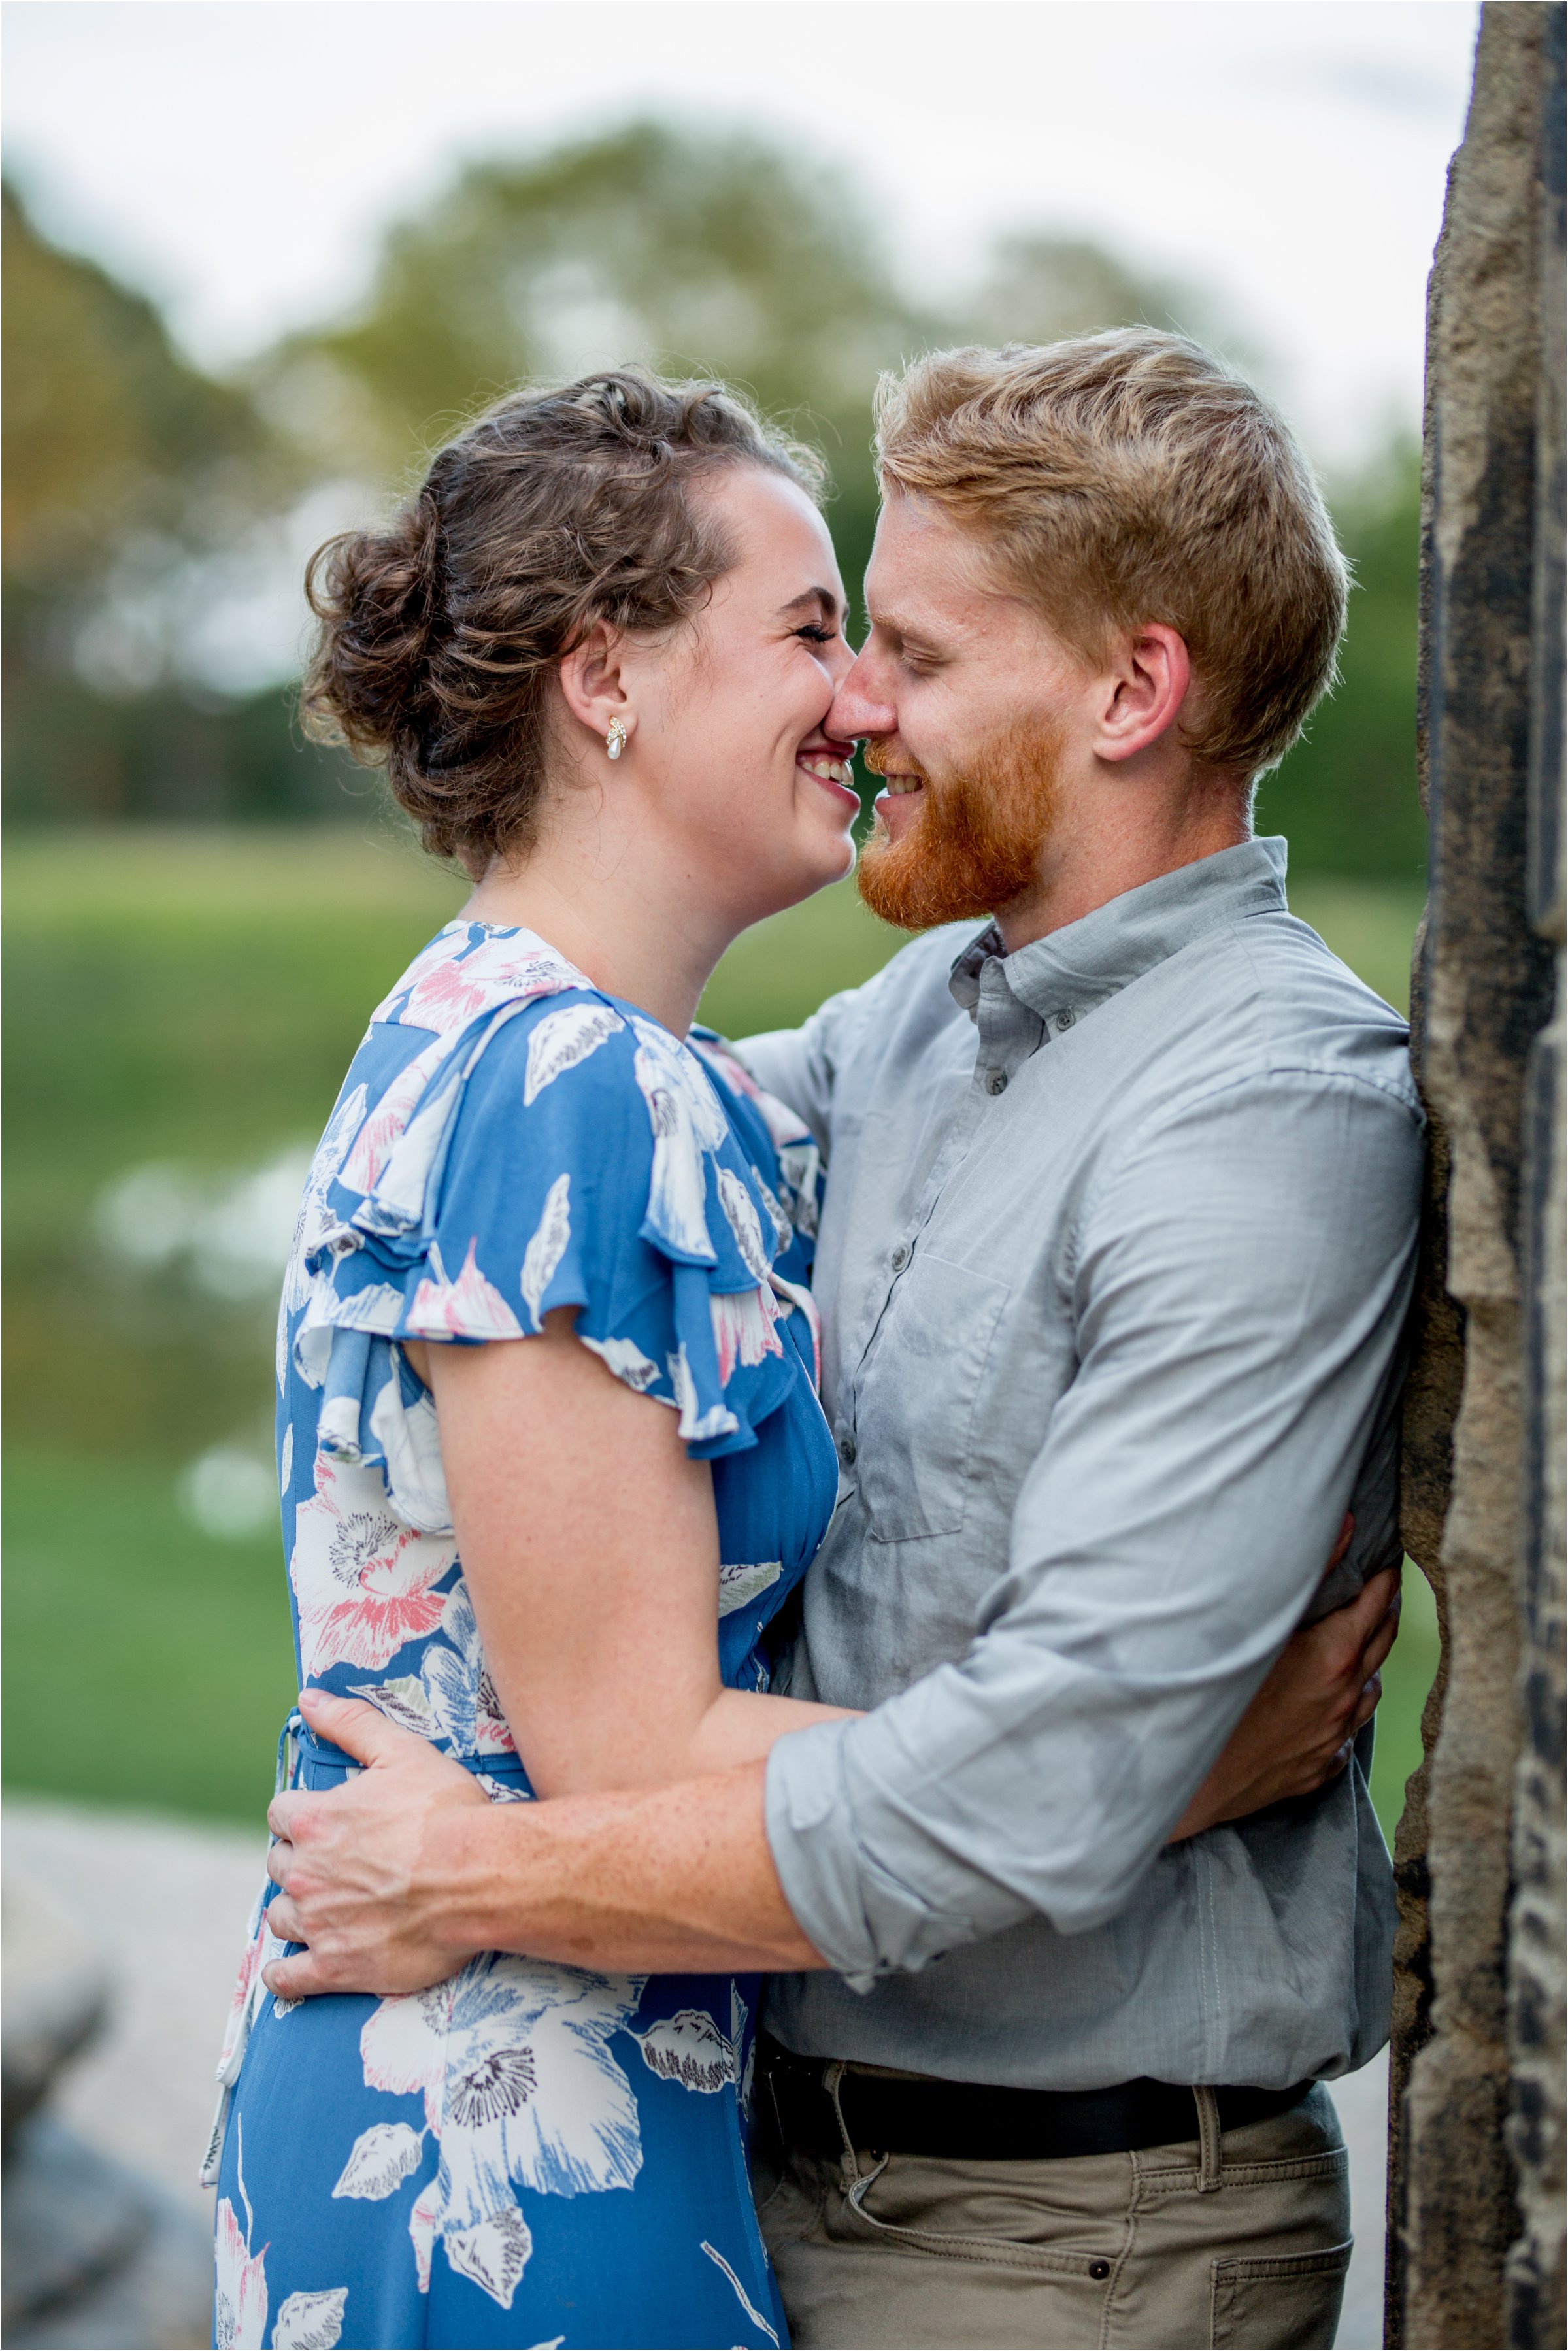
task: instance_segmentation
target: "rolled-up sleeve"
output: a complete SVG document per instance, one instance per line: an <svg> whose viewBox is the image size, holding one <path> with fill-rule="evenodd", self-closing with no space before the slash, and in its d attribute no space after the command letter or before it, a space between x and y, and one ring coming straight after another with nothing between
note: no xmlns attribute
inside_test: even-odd
<svg viewBox="0 0 1568 2351"><path fill-rule="evenodd" d="M1356 1078L1274 1071L1220 1090L1146 1128L1091 1181L1076 1223L1071 1301L1079 1370L1050 1408L1013 1513L1008 1568L984 1599L970 1648L856 1721L820 1726L779 1741L768 1765L768 1834L786 1896L800 1927L829 1963L859 1989L1037 1914L1068 1935L1100 1925L1126 1907L1313 1595L1364 1459L1393 1438L1401 1335L1413 1277L1421 1153L1419 1115L1408 1097ZM1399 1555L1391 1513L1358 1527L1354 1555L1363 1574Z"/></svg>

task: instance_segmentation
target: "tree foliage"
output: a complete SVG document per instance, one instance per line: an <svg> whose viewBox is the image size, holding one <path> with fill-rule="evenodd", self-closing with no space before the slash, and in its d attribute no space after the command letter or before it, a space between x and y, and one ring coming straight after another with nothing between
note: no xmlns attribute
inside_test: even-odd
<svg viewBox="0 0 1568 2351"><path fill-rule="evenodd" d="M509 387L636 358L674 372L721 375L824 452L835 487L830 517L851 594L857 592L874 525L870 403L879 371L936 343L1032 341L1140 319L1197 332L1244 356L1199 292L1146 279L1091 243L1027 231L999 240L960 292L902 285L845 178L741 133L712 135L647 120L528 158L472 164L417 214L392 227L354 314L288 339L229 385L210 381L179 356L153 305L41 236L13 193L5 200L6 565L13 811L98 814L210 807L214 815L330 805L339 776L292 735L284 690L234 711L193 709L174 662L132 694L123 675L90 691L103 616L153 611L161 582L183 571L185 607L165 597L164 637L190 603L193 559L242 541L247 523L316 483L354 480L367 507L404 489L439 441ZM1372 873L1411 871L1422 851L1413 783L1414 489L1407 459L1342 499L1339 513L1361 576L1340 692L1262 796L1263 820L1290 831L1297 867Z"/></svg>

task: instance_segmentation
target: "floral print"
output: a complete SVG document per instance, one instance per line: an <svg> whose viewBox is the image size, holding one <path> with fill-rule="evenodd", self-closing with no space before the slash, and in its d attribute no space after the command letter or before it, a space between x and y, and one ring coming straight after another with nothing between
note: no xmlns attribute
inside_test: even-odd
<svg viewBox="0 0 1568 2351"><path fill-rule="evenodd" d="M279 1468L288 1579L302 1678L369 1701L471 1771L491 1802L529 1802L533 1791L487 1669L453 1531L433 1401L407 1363L405 1339L470 1344L526 1338L562 1308L614 1377L674 1411L687 1447L711 1462L722 1556L716 1640L727 1684L766 1687L768 1631L821 1540L836 1488L832 1446L815 1398L816 1331L808 1289L818 1168L810 1142L703 1031L684 1043L632 1007L606 998L530 934L455 923L436 937L377 1009L318 1151L305 1189L278 1322ZM727 1979L612 1976L488 1953L428 1991L401 1999L272 2000L260 1971L283 1949L267 1927L268 1886L254 1914L220 2067L225 2099L206 2170L218 2188L216 2340L253 2344L779 2344L784 2330L745 2177L756 1985ZM354 1768L292 1718L279 1766L289 1784L327 1788ZM649 1669L658 1670L658 1595L649 1594Z"/></svg>

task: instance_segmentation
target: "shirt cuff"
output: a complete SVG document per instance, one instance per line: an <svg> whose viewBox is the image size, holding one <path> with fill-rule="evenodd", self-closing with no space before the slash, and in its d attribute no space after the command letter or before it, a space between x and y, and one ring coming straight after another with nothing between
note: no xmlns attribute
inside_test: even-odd
<svg viewBox="0 0 1568 2351"><path fill-rule="evenodd" d="M766 1823L769 1846L789 1908L812 1946L853 1991L867 1992L880 1978L919 1970L952 1946L973 1938L975 1929L969 1922L938 1916L920 1895L866 1851L858 1834L849 1788L847 1745L858 1725L848 1720L817 1725L779 1740L768 1755L766 1774Z"/></svg>

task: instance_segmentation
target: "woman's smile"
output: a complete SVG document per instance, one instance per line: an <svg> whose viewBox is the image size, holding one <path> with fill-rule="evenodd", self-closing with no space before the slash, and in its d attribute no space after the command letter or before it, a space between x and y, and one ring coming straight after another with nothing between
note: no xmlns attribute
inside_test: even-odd
<svg viewBox="0 0 1568 2351"><path fill-rule="evenodd" d="M803 747L797 755L797 767L821 785L842 806L858 808L859 802L852 779L852 744L833 744Z"/></svg>

